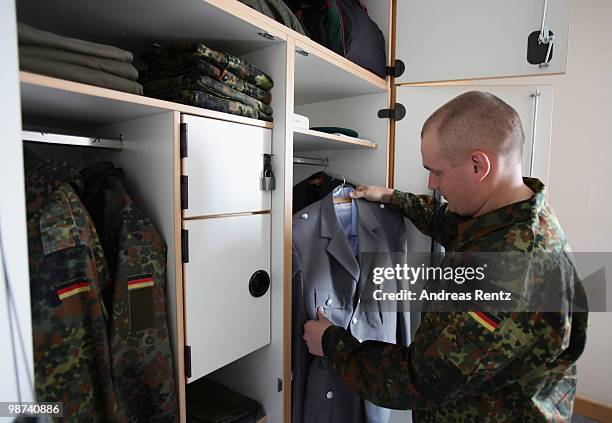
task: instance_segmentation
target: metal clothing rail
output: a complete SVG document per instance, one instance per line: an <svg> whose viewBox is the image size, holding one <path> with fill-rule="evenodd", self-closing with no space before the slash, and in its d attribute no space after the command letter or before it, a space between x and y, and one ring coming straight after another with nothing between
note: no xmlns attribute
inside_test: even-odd
<svg viewBox="0 0 612 423"><path fill-rule="evenodd" d="M312 165L317 166L322 166L327 167L329 164L329 160L326 158L322 159L303 157L294 156L293 161L294 164Z"/></svg>
<svg viewBox="0 0 612 423"><path fill-rule="evenodd" d="M22 141L28 141L42 143L58 144L88 147L102 148L118 150L123 150L123 139L121 138L118 140L79 136L30 131L22 131Z"/></svg>

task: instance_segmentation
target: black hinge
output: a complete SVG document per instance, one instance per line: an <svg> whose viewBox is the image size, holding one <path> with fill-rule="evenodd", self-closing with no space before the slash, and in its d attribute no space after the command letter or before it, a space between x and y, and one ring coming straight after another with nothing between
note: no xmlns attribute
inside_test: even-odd
<svg viewBox="0 0 612 423"><path fill-rule="evenodd" d="M180 126L180 158L186 158L188 155L188 151L187 130L187 123L181 123Z"/></svg>
<svg viewBox="0 0 612 423"><path fill-rule="evenodd" d="M182 258L182 262L185 263L189 263L189 235L188 230L182 229L181 232L181 240Z"/></svg>
<svg viewBox="0 0 612 423"><path fill-rule="evenodd" d="M185 345L184 349L185 375L188 379L192 376L191 363L191 347L186 345Z"/></svg>
<svg viewBox="0 0 612 423"><path fill-rule="evenodd" d="M283 382L281 378L278 378L277 381L277 391L280 392L283 390Z"/></svg>
<svg viewBox="0 0 612 423"><path fill-rule="evenodd" d="M397 78L404 74L405 69L405 65L403 61L399 60L395 60L395 62L394 66L387 66L386 69L386 74L387 76L391 76Z"/></svg>
<svg viewBox="0 0 612 423"><path fill-rule="evenodd" d="M188 209L188 176L184 175L181 175L181 209Z"/></svg>
<svg viewBox="0 0 612 423"><path fill-rule="evenodd" d="M404 106L399 103L395 103L394 108L390 109L382 109L378 111L378 118L385 118L392 119L396 121L400 121L404 118L406 114L406 110Z"/></svg>

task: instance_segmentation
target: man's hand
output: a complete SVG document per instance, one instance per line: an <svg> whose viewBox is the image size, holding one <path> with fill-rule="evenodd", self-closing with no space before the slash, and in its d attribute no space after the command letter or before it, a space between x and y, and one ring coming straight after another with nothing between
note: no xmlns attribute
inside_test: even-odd
<svg viewBox="0 0 612 423"><path fill-rule="evenodd" d="M304 333L303 337L306 342L309 352L314 355L322 357L324 356L322 346L322 338L324 333L327 328L334 325L325 316L321 307L317 308L317 316L318 320L314 321L314 320L307 321L304 325Z"/></svg>
<svg viewBox="0 0 612 423"><path fill-rule="evenodd" d="M388 203L393 195L394 189L376 186L358 185L355 191L350 193L352 198L363 198L366 200L370 201Z"/></svg>

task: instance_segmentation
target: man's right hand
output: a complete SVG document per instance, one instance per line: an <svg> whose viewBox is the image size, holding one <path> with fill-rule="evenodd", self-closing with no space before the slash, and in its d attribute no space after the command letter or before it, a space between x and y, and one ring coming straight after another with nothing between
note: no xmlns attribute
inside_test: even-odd
<svg viewBox="0 0 612 423"><path fill-rule="evenodd" d="M394 191L393 189L384 187L363 185L358 185L355 191L350 193L352 198L362 198L369 201L387 203L390 201Z"/></svg>

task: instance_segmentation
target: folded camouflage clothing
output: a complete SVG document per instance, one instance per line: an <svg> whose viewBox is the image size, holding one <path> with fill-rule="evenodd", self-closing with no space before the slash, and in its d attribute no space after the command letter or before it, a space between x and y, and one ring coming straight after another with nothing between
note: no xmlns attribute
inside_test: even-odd
<svg viewBox="0 0 612 423"><path fill-rule="evenodd" d="M277 21L301 34L308 36L302 24L286 3L282 0L238 0L242 3Z"/></svg>
<svg viewBox="0 0 612 423"><path fill-rule="evenodd" d="M271 104L271 93L245 81L230 72L210 63L204 59L190 55L179 56L173 61L166 60L157 62L148 61L149 69L140 72L140 82L145 84L149 81L189 75L204 76L208 76L236 90L267 104ZM144 56L142 60L148 60Z"/></svg>
<svg viewBox="0 0 612 423"><path fill-rule="evenodd" d="M271 77L244 60L236 56L210 48L200 42L188 42L176 44L171 46L163 46L155 42L144 54L143 59L149 62L158 63L175 63L178 56L188 55L205 59L209 62L229 71L241 78L268 92L274 85Z"/></svg>
<svg viewBox="0 0 612 423"><path fill-rule="evenodd" d="M254 107L239 102L226 99L206 92L192 90L177 89L164 92L156 93L155 97L166 100L208 109L261 120L272 121L272 117L258 110Z"/></svg>
<svg viewBox="0 0 612 423"><path fill-rule="evenodd" d="M218 97L239 102L252 107L266 115L272 116L273 112L272 107L256 99L251 97L207 76L185 75L164 79L148 81L144 84L145 95L155 97L160 93L168 92L170 90L191 90L204 92Z"/></svg>

